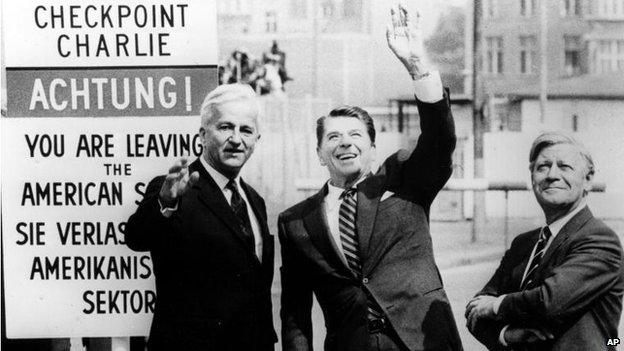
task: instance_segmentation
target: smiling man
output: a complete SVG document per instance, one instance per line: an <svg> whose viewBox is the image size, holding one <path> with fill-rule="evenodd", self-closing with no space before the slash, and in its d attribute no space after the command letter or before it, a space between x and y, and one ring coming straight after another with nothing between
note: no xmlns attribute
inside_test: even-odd
<svg viewBox="0 0 624 351"><path fill-rule="evenodd" d="M616 338L622 307L622 296L624 292L624 263L620 242L616 234L601 221L593 217L586 203L586 197L592 186L594 163L591 156L583 146L568 136L558 133L544 133L534 141L529 157L533 192L545 215L545 226L516 237L507 251L494 275L482 290L467 304L466 315L470 331L491 350L517 349L526 350L594 350L599 351L615 349L606 342Z"/></svg>
<svg viewBox="0 0 624 351"><path fill-rule="evenodd" d="M144 197L135 214L129 218L125 232L126 243L133 250L150 251L156 280L157 300L148 343L148 350L211 350L272 351L276 340L272 318L271 286L273 275L273 238L268 232L265 203L262 198L240 178L239 173L251 155L259 138L258 123L259 105L255 94L249 86L239 84L221 85L207 95L201 109L202 120L199 132L203 148L201 157L189 165L184 159L170 168L167 175L158 177L149 183Z"/></svg>
<svg viewBox="0 0 624 351"><path fill-rule="evenodd" d="M424 59L421 34L405 9L399 6L392 11L392 25L387 32L388 46L407 69L413 80L419 113L422 133L412 153L402 150L389 157L375 174L372 169L375 153L375 131L373 121L365 110L352 106L338 107L317 121L317 151L320 163L328 169L331 178L318 193L282 213L279 218L278 225L282 254L281 281L282 285L281 308L283 350L311 350L313 342L311 313L313 293L323 309L327 331L325 350L347 351L416 350L462 350L461 343L453 316L433 255L428 223L430 204L451 174L451 155L456 142L448 95L444 93L438 73L430 70Z"/></svg>

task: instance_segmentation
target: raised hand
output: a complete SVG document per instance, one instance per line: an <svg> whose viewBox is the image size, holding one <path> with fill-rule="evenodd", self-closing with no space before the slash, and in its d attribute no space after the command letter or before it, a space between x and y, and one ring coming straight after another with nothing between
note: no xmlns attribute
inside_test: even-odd
<svg viewBox="0 0 624 351"><path fill-rule="evenodd" d="M429 68L425 56L423 41L423 35L419 25L420 16L416 10L414 14L410 14L401 3L391 8L391 24L388 24L386 34L388 45L392 51L403 64L415 80L429 72Z"/></svg>
<svg viewBox="0 0 624 351"><path fill-rule="evenodd" d="M161 202L164 207L173 207L177 202L179 197L181 197L199 178L199 172L194 172L189 175L188 168L188 162L186 158L182 158L170 168L160 191L159 196Z"/></svg>

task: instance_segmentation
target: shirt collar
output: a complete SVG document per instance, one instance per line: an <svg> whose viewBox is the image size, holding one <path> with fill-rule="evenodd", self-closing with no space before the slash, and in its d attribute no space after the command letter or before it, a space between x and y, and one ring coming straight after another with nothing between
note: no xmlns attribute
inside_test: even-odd
<svg viewBox="0 0 624 351"><path fill-rule="evenodd" d="M199 157L201 163L209 174L217 184L219 188L223 191L226 187L230 180L230 179L215 169L206 161L202 156ZM234 179L239 189L240 189L240 176L236 176Z"/></svg>
<svg viewBox="0 0 624 351"><path fill-rule="evenodd" d="M561 230L569 221L570 219L583 209L587 205L585 199L582 199L580 204L573 210L564 216L558 219L549 225L548 226L551 232L553 237L557 235Z"/></svg>
<svg viewBox="0 0 624 351"><path fill-rule="evenodd" d="M338 202L340 195L345 189L335 186L329 181L327 182L328 191L326 197L327 200L333 203Z"/></svg>
<svg viewBox="0 0 624 351"><path fill-rule="evenodd" d="M340 200L339 199L340 195L347 189L333 185L330 178L327 183L328 191L327 196L326 194L326 199L331 200L336 202ZM368 177L366 176L365 176L361 178L354 184L351 186L354 188L365 179Z"/></svg>

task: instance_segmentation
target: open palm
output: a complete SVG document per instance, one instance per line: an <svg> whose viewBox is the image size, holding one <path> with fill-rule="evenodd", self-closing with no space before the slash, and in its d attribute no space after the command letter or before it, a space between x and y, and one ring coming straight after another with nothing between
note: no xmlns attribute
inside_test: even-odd
<svg viewBox="0 0 624 351"><path fill-rule="evenodd" d="M417 12L415 18L409 14L406 8L400 4L391 9L391 17L392 23L388 25L386 35L389 47L397 57L406 67L411 75L418 75L423 74L423 65L425 60L422 33L419 27L419 17Z"/></svg>

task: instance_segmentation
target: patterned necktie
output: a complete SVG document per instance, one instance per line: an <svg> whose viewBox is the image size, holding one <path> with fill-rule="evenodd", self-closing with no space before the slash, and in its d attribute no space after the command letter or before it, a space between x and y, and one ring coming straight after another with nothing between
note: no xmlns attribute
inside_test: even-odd
<svg viewBox="0 0 624 351"><path fill-rule="evenodd" d="M247 206L245 202L242 198L238 190L237 184L234 180L230 180L226 186L232 193L231 200L231 205L232 209L241 222L243 231L246 236L251 240L252 244L254 243L254 238L251 225L250 219L247 210Z"/></svg>
<svg viewBox="0 0 624 351"><path fill-rule="evenodd" d="M362 267L360 257L359 242L356 230L356 211L357 207L356 198L357 190L354 188L350 188L343 191L339 198L343 200L339 209L339 228L342 248L349 267L355 274L360 279L362 275ZM369 319L377 319L383 317L383 311L367 293L367 313Z"/></svg>
<svg viewBox="0 0 624 351"><path fill-rule="evenodd" d="M339 209L339 228L342 248L349 267L358 277L361 275L361 264L359 252L359 244L356 232L355 222L356 218L356 188L351 188L343 191L339 198L342 202Z"/></svg>
<svg viewBox="0 0 624 351"><path fill-rule="evenodd" d="M535 252L529 268L526 275L520 285L520 290L526 290L532 288L533 279L535 278L535 273L541 263L541 260L546 250L546 246L552 234L548 227L548 226L542 228L538 241L536 245Z"/></svg>

